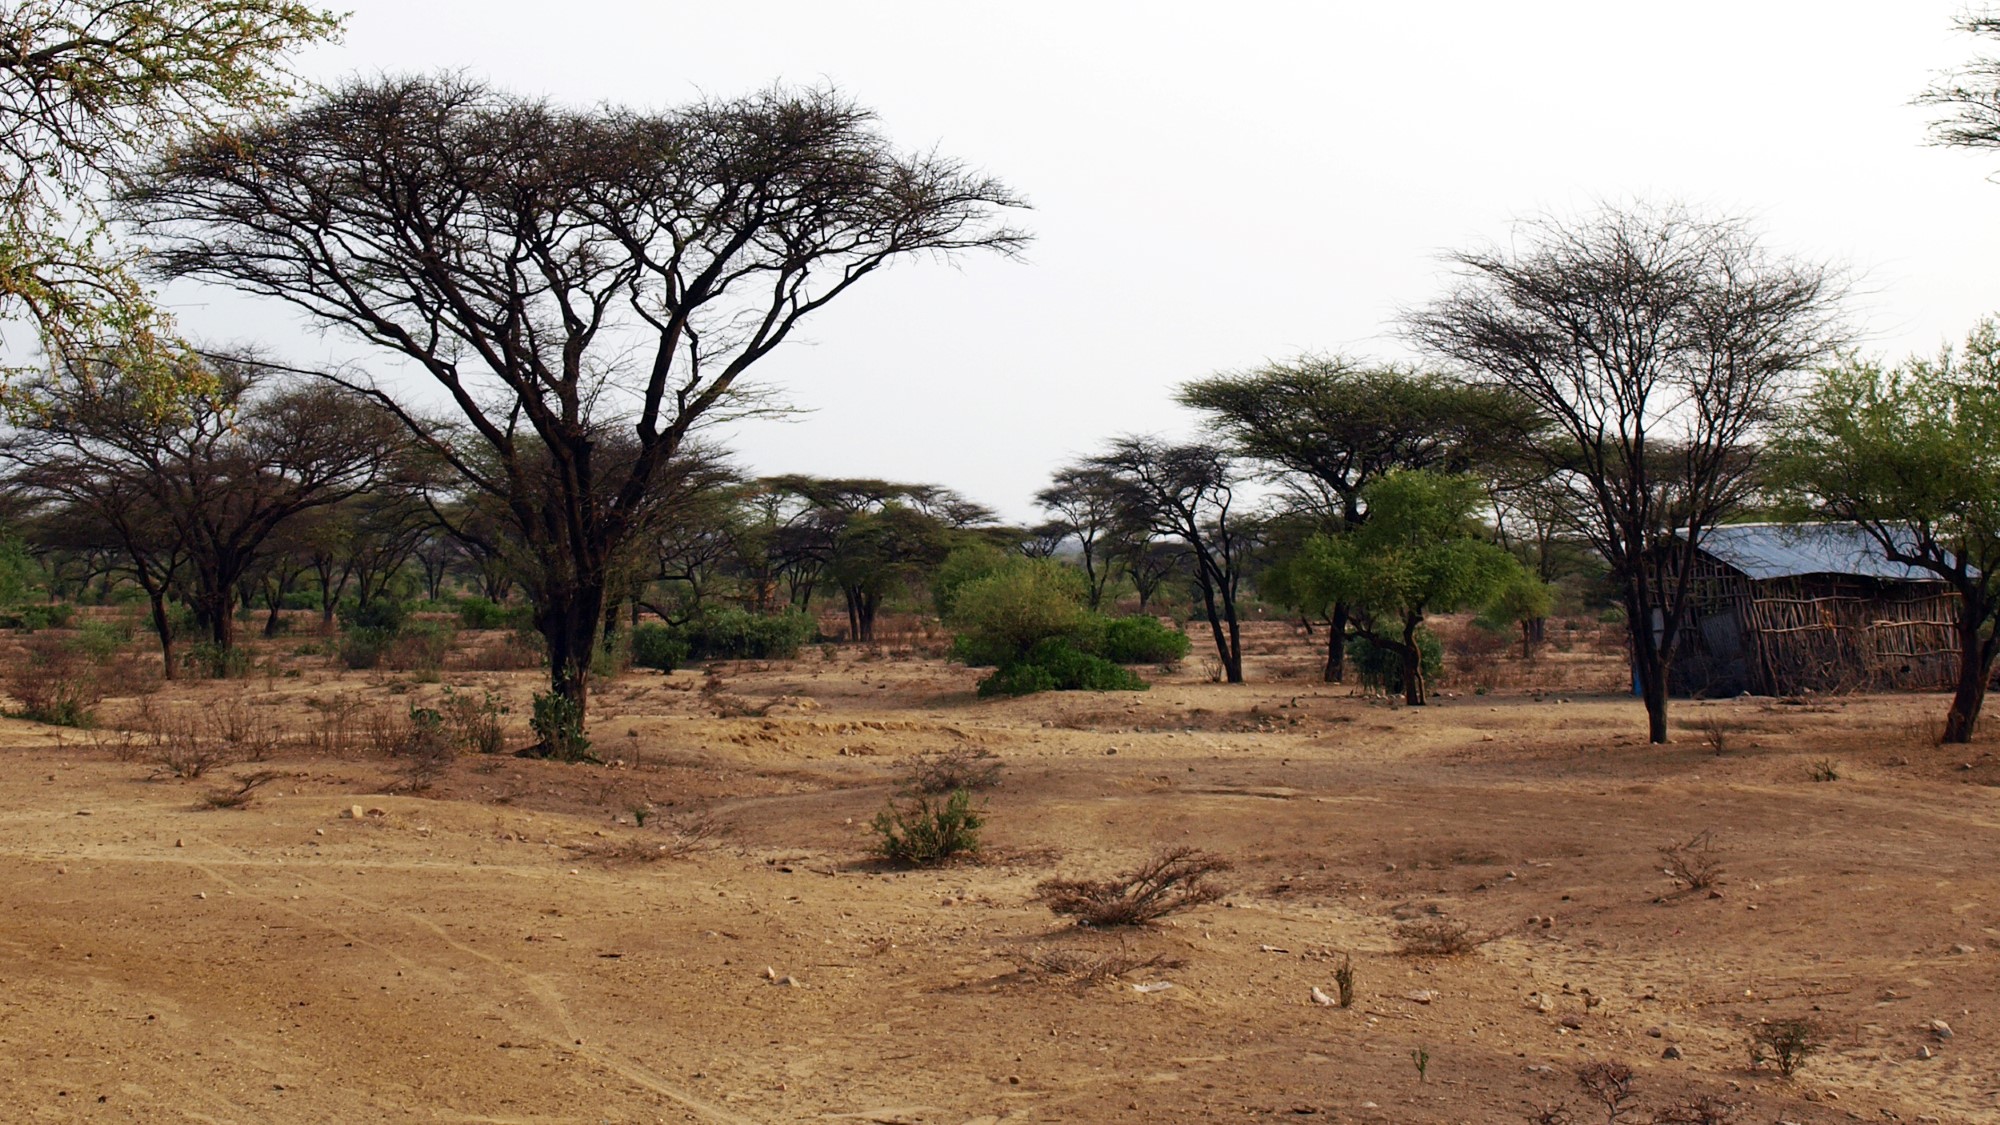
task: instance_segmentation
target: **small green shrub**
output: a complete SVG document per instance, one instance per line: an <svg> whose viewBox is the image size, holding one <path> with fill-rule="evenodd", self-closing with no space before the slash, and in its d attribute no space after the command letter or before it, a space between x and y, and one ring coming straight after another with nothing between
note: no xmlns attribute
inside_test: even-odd
<svg viewBox="0 0 2000 1125"><path fill-rule="evenodd" d="M1134 616L1110 619L1105 625L1097 647L1089 651L1115 664L1126 665L1140 664L1159 665L1175 664L1186 658L1191 649L1191 641L1181 630L1167 626L1151 616Z"/></svg>
<svg viewBox="0 0 2000 1125"><path fill-rule="evenodd" d="M649 623L636 627L630 633L631 661L634 666L672 672L688 660L689 648L688 642L667 626Z"/></svg>
<svg viewBox="0 0 2000 1125"><path fill-rule="evenodd" d="M213 679L227 679L240 678L249 671L250 655L239 647L224 648L212 641L203 640L191 644L183 651L182 665L202 677Z"/></svg>
<svg viewBox="0 0 2000 1125"><path fill-rule="evenodd" d="M19 607L11 612L11 616L19 621L18 627L29 632L68 627L74 615L74 607L68 603L31 603Z"/></svg>
<svg viewBox="0 0 2000 1125"><path fill-rule="evenodd" d="M532 608L524 605L507 605L479 597L469 597L459 600L456 606L462 628L482 630L525 627L531 623Z"/></svg>
<svg viewBox="0 0 2000 1125"><path fill-rule="evenodd" d="M954 594L949 622L957 632L952 655L971 666L1007 666L1019 661L1038 644L1052 638L1071 637L1090 620L1084 605L1083 581L1074 568L1052 560L1016 559L1000 570L963 584Z"/></svg>
<svg viewBox="0 0 2000 1125"><path fill-rule="evenodd" d="M1057 689L1056 680L1048 670L1034 664L1017 664L996 671L979 681L976 692L980 698L989 698L997 696L1018 697Z"/></svg>
<svg viewBox="0 0 2000 1125"><path fill-rule="evenodd" d="M971 794L962 788L942 797L914 793L900 803L893 798L873 819L872 828L879 838L874 849L885 860L906 866L934 866L979 850L978 833L985 819L971 805Z"/></svg>
<svg viewBox="0 0 2000 1125"><path fill-rule="evenodd" d="M338 657L346 667L353 670L373 669L381 664L384 654L395 640L395 631L388 629L360 627L347 629L340 638L338 649Z"/></svg>
<svg viewBox="0 0 2000 1125"><path fill-rule="evenodd" d="M407 607L401 603L386 597L377 597L365 603L344 605L339 612L343 625L350 629L374 629L393 633L404 626L409 616Z"/></svg>
<svg viewBox="0 0 2000 1125"><path fill-rule="evenodd" d="M585 732L582 705L557 691L535 693L532 706L531 728L537 737L543 756L565 761L596 761L590 752L590 741Z"/></svg>
<svg viewBox="0 0 2000 1125"><path fill-rule="evenodd" d="M92 621L84 621L79 627L73 640L78 649L100 664L111 660L132 641L134 634L130 621Z"/></svg>

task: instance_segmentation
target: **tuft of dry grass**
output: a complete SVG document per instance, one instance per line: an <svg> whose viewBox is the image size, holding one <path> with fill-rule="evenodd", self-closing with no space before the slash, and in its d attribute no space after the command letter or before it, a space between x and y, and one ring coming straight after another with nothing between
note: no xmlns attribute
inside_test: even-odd
<svg viewBox="0 0 2000 1125"><path fill-rule="evenodd" d="M668 816L658 821L663 831L657 834L644 832L607 839L588 841L570 847L579 856L614 863L646 863L685 857L709 848L728 831L728 826L707 812L688 812Z"/></svg>
<svg viewBox="0 0 2000 1125"><path fill-rule="evenodd" d="M1158 852L1138 867L1105 880L1048 879L1039 884L1031 901L1040 902L1057 914L1076 917L1080 924L1099 927L1140 925L1223 897L1228 892L1212 877L1233 867L1222 857L1190 846L1178 846Z"/></svg>
<svg viewBox="0 0 2000 1125"><path fill-rule="evenodd" d="M1411 956L1458 956L1472 951L1498 935L1475 934L1466 922L1440 917L1405 920L1396 927L1395 936L1399 953Z"/></svg>

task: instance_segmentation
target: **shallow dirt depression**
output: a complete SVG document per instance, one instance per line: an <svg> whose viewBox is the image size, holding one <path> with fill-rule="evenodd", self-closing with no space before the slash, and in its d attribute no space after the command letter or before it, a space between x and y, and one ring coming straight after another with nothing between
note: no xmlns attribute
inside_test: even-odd
<svg viewBox="0 0 2000 1125"><path fill-rule="evenodd" d="M140 727L176 715L234 715L264 760L174 779L138 739L4 722L0 820L10 872L0 896L0 1104L18 1121L854 1122L929 1123L1304 1119L1343 1122L1528 1122L1566 1102L1572 1121L1680 1121L1705 1095L1744 1122L2000 1121L2000 1052L1995 1048L2000 772L1986 740L1967 749L1931 745L1940 696L1680 702L1673 746L1645 746L1639 705L1612 693L1616 661L1559 655L1411 710L1312 681L1313 641L1260 630L1246 686L1208 684L1194 659L1145 693L976 701L973 671L895 650L813 649L798 661L626 675L598 690L590 736L609 767L462 756L425 792L403 790L407 764L376 753L369 731L453 689L498 692L518 728L534 673L445 671L442 684L333 668L275 646L248 680L186 684L106 705L105 720ZM870 821L899 783L899 757L957 747L988 750L1001 762L979 859L936 870L892 871L870 861ZM1227 857L1227 897L1138 930L1090 931L1030 901L1041 879L1108 876L1174 844ZM1761 1027L1809 1019L1822 1046L1789 1077L1750 1058ZM1661 849L1707 831L1721 872L1713 888L1689 890L1668 877ZM1629 1100L1615 1113L1576 1076L1600 1061L1630 1066ZM239 808L209 808L205 795L257 770L277 771ZM1459 953L1406 953L1418 933L1458 934ZM1352 1006L1336 1003L1341 965L1352 968Z"/></svg>

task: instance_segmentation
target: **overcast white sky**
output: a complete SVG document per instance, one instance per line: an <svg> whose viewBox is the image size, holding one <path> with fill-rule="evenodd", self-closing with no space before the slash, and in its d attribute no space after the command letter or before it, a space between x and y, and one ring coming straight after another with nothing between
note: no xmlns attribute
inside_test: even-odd
<svg viewBox="0 0 2000 1125"><path fill-rule="evenodd" d="M1441 250L1506 238L1511 218L1587 208L1595 198L1679 199L1754 218L1774 248L1852 266L1865 284L1851 311L1874 351L1931 351L2000 305L2000 157L1925 147L1926 112L1908 101L1983 45L1950 29L1958 0L1683 0L1675 5L1475 0L1419 3L927 3L340 0L352 12L345 41L302 60L309 75L459 68L521 93L660 106L781 83L833 84L880 113L886 133L911 149L934 146L1004 179L1035 206L1023 219L1037 237L1023 261L969 259L956 268L915 262L870 280L808 322L804 337L755 369L810 415L741 426L731 440L750 469L943 482L1022 520L1051 469L1118 432L1187 430L1191 420L1167 401L1177 382L1313 350L1402 357L1395 312L1439 292ZM176 289L191 327L218 337L257 337L296 359L351 352L282 314Z"/></svg>

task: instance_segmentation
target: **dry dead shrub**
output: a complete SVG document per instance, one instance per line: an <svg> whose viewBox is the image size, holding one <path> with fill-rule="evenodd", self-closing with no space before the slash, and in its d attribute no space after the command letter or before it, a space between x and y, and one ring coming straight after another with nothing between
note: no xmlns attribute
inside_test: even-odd
<svg viewBox="0 0 2000 1125"><path fill-rule="evenodd" d="M1124 947L1114 950L1093 949L1077 947L1057 947L1032 952L1016 964L1019 979L1058 982L1080 991L1147 969L1172 970L1186 965L1184 960L1160 954L1141 956Z"/></svg>
<svg viewBox="0 0 2000 1125"><path fill-rule="evenodd" d="M713 846L716 840L727 832L727 826L708 812L692 811L659 818L662 833L639 833L611 839L594 840L571 846L571 850L580 856L616 863L645 863L685 857Z"/></svg>
<svg viewBox="0 0 2000 1125"><path fill-rule="evenodd" d="M1232 868L1232 864L1220 856L1189 846L1177 846L1157 853L1138 867L1107 880L1048 879L1038 885L1032 901L1043 903L1056 914L1078 918L1079 924L1098 927L1140 925L1223 897L1227 890L1211 877Z"/></svg>
<svg viewBox="0 0 2000 1125"><path fill-rule="evenodd" d="M362 739L362 724L358 719L363 706L355 696L342 694L328 700L310 699L306 704L318 714L317 721L307 737L307 746L317 754L332 757L344 757L357 749Z"/></svg>
<svg viewBox="0 0 2000 1125"><path fill-rule="evenodd" d="M210 809L227 809L247 807L253 801L255 790L280 777L280 773L274 769L233 776L234 788L226 786L210 790L203 794L199 807Z"/></svg>
<svg viewBox="0 0 2000 1125"><path fill-rule="evenodd" d="M1715 845L1711 830L1704 830L1685 841L1670 843L1661 847L1659 852L1664 864L1664 872L1677 883L1685 885L1690 890L1706 889L1715 886L1723 872L1722 860L1723 852Z"/></svg>
<svg viewBox="0 0 2000 1125"><path fill-rule="evenodd" d="M994 753L982 747L959 747L938 751L928 751L901 759L898 764L904 775L906 790L919 793L944 794L959 790L975 791L991 788L998 784L1002 764Z"/></svg>
<svg viewBox="0 0 2000 1125"><path fill-rule="evenodd" d="M269 759L282 741L283 736L271 720L255 712L238 700L233 700L224 706L204 712L208 732L229 747L237 761L262 762Z"/></svg>
<svg viewBox="0 0 2000 1125"><path fill-rule="evenodd" d="M1652 1125L1730 1125L1737 1120L1739 1106L1714 1094L1697 1094L1666 1106L1655 1113L1651 1120Z"/></svg>
<svg viewBox="0 0 2000 1125"><path fill-rule="evenodd" d="M1475 934L1465 922L1439 917L1428 917L1404 921L1398 925L1395 934L1399 952L1412 956L1458 956L1471 951L1491 938Z"/></svg>
<svg viewBox="0 0 2000 1125"><path fill-rule="evenodd" d="M546 662L546 651L543 643L538 635L523 633L517 630L509 630L502 633L492 642L471 645L455 656L454 664L474 671L516 671L542 668Z"/></svg>
<svg viewBox="0 0 2000 1125"><path fill-rule="evenodd" d="M1728 748L1733 728L1721 715L1704 715L1695 726L1704 746L1716 756L1723 756Z"/></svg>
<svg viewBox="0 0 2000 1125"><path fill-rule="evenodd" d="M401 761L401 787L412 792L426 791L444 778L457 755L457 746L440 713L435 709L412 706L402 720L394 725L389 737L393 739L389 754Z"/></svg>
<svg viewBox="0 0 2000 1125"><path fill-rule="evenodd" d="M154 766L153 777L170 776L182 779L198 779L212 769L237 762L233 749L218 740L206 736L199 722L177 717L166 717L157 721L145 734L150 744L147 756Z"/></svg>
<svg viewBox="0 0 2000 1125"><path fill-rule="evenodd" d="M1612 1059L1583 1064L1576 1071L1577 1081L1593 1101L1603 1108L1607 1125L1616 1125L1631 1108L1635 1096L1632 1089L1635 1076L1631 1066Z"/></svg>
<svg viewBox="0 0 2000 1125"><path fill-rule="evenodd" d="M83 727L92 723L96 708L106 694L100 662L69 638L54 632L40 632L25 639L21 656L9 663L4 682L7 692L20 705L17 716L33 721L57 725Z"/></svg>

